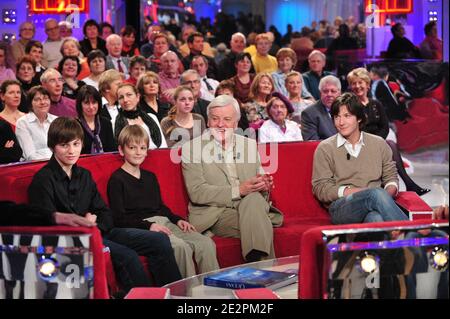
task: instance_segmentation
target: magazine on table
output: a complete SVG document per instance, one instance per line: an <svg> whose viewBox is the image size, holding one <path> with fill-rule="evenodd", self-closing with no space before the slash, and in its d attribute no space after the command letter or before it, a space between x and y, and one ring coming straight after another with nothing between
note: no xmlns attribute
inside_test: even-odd
<svg viewBox="0 0 450 319"><path fill-rule="evenodd" d="M260 288L268 288L274 290L284 286L297 282L298 275L295 273L282 272L258 269L250 267L238 267L232 269L223 271L209 275L204 278L204 285L224 288L235 289Z"/></svg>

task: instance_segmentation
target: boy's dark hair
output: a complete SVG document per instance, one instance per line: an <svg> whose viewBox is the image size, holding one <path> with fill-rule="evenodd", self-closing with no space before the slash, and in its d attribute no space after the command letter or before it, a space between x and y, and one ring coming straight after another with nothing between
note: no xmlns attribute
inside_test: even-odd
<svg viewBox="0 0 450 319"><path fill-rule="evenodd" d="M86 37L86 31L87 27L92 26L96 26L99 34L100 32L100 27L98 23L94 19L90 19L86 21L83 26L83 33Z"/></svg>
<svg viewBox="0 0 450 319"><path fill-rule="evenodd" d="M102 99L101 95L96 88L90 85L83 85L85 86L81 87L77 95L76 104L76 108L78 116L79 119L84 118L83 114L82 103L84 102L88 102L92 101L97 102L98 108L96 116L98 115L102 106Z"/></svg>
<svg viewBox="0 0 450 319"><path fill-rule="evenodd" d="M32 48L35 47L39 48L43 50L43 44L39 41L35 40L31 40L26 44L25 49L25 54L29 54L30 53Z"/></svg>
<svg viewBox="0 0 450 319"><path fill-rule="evenodd" d="M115 29L114 28L110 23L106 22L102 22L99 26L99 33L102 33L103 32L103 28L105 28L106 27L111 29L112 33L115 33Z"/></svg>
<svg viewBox="0 0 450 319"><path fill-rule="evenodd" d="M63 56L63 58L59 61L58 66L58 70L61 74L62 73L64 64L67 60L71 60L75 62L76 62L77 66L77 76L80 74L81 70L81 66L80 62L78 58L74 56Z"/></svg>
<svg viewBox="0 0 450 319"><path fill-rule="evenodd" d="M360 120L359 124L359 128L361 131L366 122L366 116L364 112L363 106L356 95L352 93L347 92L338 97L333 103L331 107L331 115L333 119L339 114L340 107L345 105L349 113L356 116L357 120Z"/></svg>
<svg viewBox="0 0 450 319"><path fill-rule="evenodd" d="M51 123L49 128L47 145L52 151L56 145L63 143L67 143L72 141L76 139L83 141L84 135L83 130L80 124L77 120L73 118L63 117L58 117Z"/></svg>

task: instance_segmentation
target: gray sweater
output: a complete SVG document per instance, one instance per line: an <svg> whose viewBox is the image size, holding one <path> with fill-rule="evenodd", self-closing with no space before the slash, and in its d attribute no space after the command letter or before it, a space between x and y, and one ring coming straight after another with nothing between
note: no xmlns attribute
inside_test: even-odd
<svg viewBox="0 0 450 319"><path fill-rule="evenodd" d="M357 158L352 156L347 160L347 151L344 146L337 148L337 134L334 135L320 143L315 152L314 157L312 181L313 192L319 201L327 205L338 199L338 191L339 187L346 185L359 188L374 188L381 187L390 182L394 182L398 184L397 172L395 163L392 159L392 152L386 141L377 136L363 132L364 144Z"/></svg>

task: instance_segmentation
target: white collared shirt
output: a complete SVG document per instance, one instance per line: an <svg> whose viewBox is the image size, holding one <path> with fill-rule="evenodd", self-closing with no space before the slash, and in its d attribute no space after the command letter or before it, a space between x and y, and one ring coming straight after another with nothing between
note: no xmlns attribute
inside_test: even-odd
<svg viewBox="0 0 450 319"><path fill-rule="evenodd" d="M104 108L105 106L111 118L111 120L113 131L114 131L116 117L118 116L119 110L118 106L116 105L109 105L109 104L108 100L104 97L102 97L102 104Z"/></svg>
<svg viewBox="0 0 450 319"><path fill-rule="evenodd" d="M361 132L360 135L358 142L353 145L347 140L339 133L337 133L337 148L344 146L348 154L353 157L356 158L358 157L361 151L363 146L365 146L364 141L364 137L363 139L364 132ZM343 185L339 187L338 192L338 197L340 198L344 196L344 192L347 187L351 187L348 185ZM392 185L396 187L398 192L398 187L397 183L393 182L390 182L385 185L385 189L390 185Z"/></svg>
<svg viewBox="0 0 450 319"><path fill-rule="evenodd" d="M274 122L270 119L263 123L258 132L259 141L260 143L277 142L302 141L303 141L301 131L297 123L293 121L289 120L285 120L286 130L285 132L282 131L279 125Z"/></svg>
<svg viewBox="0 0 450 319"><path fill-rule="evenodd" d="M37 160L48 159L52 156L52 152L47 145L47 136L50 124L58 117L48 113L47 119L41 124L34 113L30 112L19 119L16 124L16 129L15 133L23 152L22 158L27 161L30 160Z"/></svg>
<svg viewBox="0 0 450 319"><path fill-rule="evenodd" d="M208 101L212 101L215 97L215 91L217 87L219 84L219 82L211 78L207 78L206 76L202 78L201 79L201 90L200 88L201 94L201 98ZM205 78L206 79L208 83L212 88L213 89L212 92L208 90L207 86L205 82Z"/></svg>

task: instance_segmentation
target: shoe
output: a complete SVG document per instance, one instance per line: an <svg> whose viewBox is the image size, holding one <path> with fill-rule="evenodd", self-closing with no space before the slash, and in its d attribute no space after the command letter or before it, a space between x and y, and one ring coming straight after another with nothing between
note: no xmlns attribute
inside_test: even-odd
<svg viewBox="0 0 450 319"><path fill-rule="evenodd" d="M421 196L431 191L431 189L423 188L419 188L419 189L415 191L419 196Z"/></svg>

